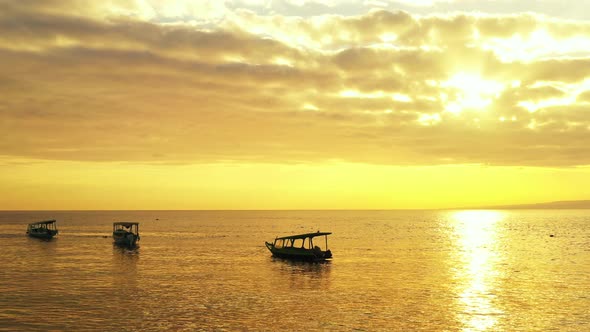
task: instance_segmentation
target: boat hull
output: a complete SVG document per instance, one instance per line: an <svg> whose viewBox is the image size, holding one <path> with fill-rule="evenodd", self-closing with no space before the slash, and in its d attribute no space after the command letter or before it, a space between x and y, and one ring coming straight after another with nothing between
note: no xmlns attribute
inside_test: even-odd
<svg viewBox="0 0 590 332"><path fill-rule="evenodd" d="M305 261L322 261L333 258L330 250L324 251L311 249L297 248L277 248L271 243L265 242L266 246L272 254L275 257L292 260Z"/></svg>
<svg viewBox="0 0 590 332"><path fill-rule="evenodd" d="M135 234L128 232L122 233L124 232L113 232L113 238L114 242L116 245L125 246L131 247L136 246L138 239L139 241L139 236Z"/></svg>
<svg viewBox="0 0 590 332"><path fill-rule="evenodd" d="M48 230L44 232L37 232L31 231L27 232L28 236L30 237L44 239L51 239L56 235L58 234L58 231L50 230Z"/></svg>

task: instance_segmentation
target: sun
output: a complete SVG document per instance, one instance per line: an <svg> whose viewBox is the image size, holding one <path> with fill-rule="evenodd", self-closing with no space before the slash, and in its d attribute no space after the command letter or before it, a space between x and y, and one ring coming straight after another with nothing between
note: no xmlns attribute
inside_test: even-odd
<svg viewBox="0 0 590 332"><path fill-rule="evenodd" d="M485 110L500 94L504 89L504 84L496 81L483 79L480 75L460 72L451 77L440 85L446 89L443 100L446 100L445 110L452 113L457 114L465 110L473 110L478 111Z"/></svg>

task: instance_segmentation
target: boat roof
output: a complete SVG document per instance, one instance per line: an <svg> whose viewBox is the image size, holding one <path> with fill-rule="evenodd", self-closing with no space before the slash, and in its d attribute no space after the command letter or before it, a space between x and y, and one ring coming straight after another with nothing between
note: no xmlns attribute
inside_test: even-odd
<svg viewBox="0 0 590 332"><path fill-rule="evenodd" d="M308 233L296 235L282 237L278 237L276 238L277 240L286 239L297 239L312 238L318 236L322 236L327 235L325 236L332 234L331 232L318 232L320 231L313 233Z"/></svg>
<svg viewBox="0 0 590 332"><path fill-rule="evenodd" d="M30 225L34 225L45 224L49 224L54 223L57 221L55 220L49 220L45 221L41 221L28 224Z"/></svg>
<svg viewBox="0 0 590 332"><path fill-rule="evenodd" d="M113 223L114 227L116 225L121 225L127 227L129 227L133 225L137 225L140 223L136 222L115 222Z"/></svg>

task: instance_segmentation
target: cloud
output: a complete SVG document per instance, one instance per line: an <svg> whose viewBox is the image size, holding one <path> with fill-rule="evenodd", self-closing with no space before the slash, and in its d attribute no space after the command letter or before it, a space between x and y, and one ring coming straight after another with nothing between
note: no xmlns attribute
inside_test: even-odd
<svg viewBox="0 0 590 332"><path fill-rule="evenodd" d="M133 3L118 2L115 9L79 1L15 2L0 2L0 90L4 96L0 101L0 155L12 158L146 162L153 163L198 163L222 161L248 161L284 163L335 160L380 164L415 165L470 163L507 165L566 166L590 164L590 152L585 141L590 129L589 86L585 76L590 59L583 51L567 43L572 40L586 40L589 23L551 19L533 14L511 15L462 14L418 16L405 12L375 11L355 16L326 15L308 18L267 15L226 6L215 9L217 20L163 22L162 18L185 17L180 14L159 14L153 5L141 13ZM542 38L550 41L546 49L525 57L505 56L516 35L527 45L537 45ZM186 13L191 8L181 7L178 13Z"/></svg>

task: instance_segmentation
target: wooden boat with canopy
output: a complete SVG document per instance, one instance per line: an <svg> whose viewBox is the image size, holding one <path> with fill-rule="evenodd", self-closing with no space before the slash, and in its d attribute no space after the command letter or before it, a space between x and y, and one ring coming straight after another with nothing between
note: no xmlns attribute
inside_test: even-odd
<svg viewBox="0 0 590 332"><path fill-rule="evenodd" d="M332 258L332 254L328 247L327 236L333 233L329 232L318 232L314 233L309 233L275 238L274 242L265 242L265 244L273 256L286 259L312 261L321 261ZM324 237L324 239L315 239L319 237Z"/></svg>
<svg viewBox="0 0 590 332"><path fill-rule="evenodd" d="M135 222L114 222L113 225L113 237L115 244L125 246L131 247L135 246L140 239L139 232L139 223Z"/></svg>
<svg viewBox="0 0 590 332"><path fill-rule="evenodd" d="M28 224L26 234L32 237L38 238L49 239L53 238L58 232L56 225L56 220L48 220L44 221L36 222Z"/></svg>

